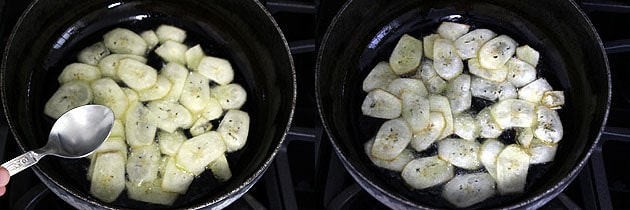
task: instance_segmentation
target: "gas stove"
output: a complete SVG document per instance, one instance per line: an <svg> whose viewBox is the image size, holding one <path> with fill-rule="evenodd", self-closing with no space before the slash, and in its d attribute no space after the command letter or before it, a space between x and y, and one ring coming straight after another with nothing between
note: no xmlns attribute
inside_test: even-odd
<svg viewBox="0 0 630 210"><path fill-rule="evenodd" d="M298 97L293 124L274 162L260 180L241 198L228 207L228 209L388 209L384 205L363 190L346 171L334 152L321 123L317 110L314 87L314 71L319 44L331 20L344 3L344 0L262 0L263 5L272 13L286 37L293 55L297 73ZM630 209L630 178L625 171L625 164L630 161L630 156L626 154L630 149L630 90L630 84L624 80L630 79L630 33L630 3L618 1L599 0L577 1L594 24L604 43L611 67L613 90L613 97L607 126L597 147L588 163L577 178L556 198L541 208L544 209ZM31 170L27 170L12 178L7 195L0 197L0 209L73 209L42 184ZM0 44L2 48L13 25L29 1L10 1L0 0L1 18L0 33L2 37ZM0 163L19 155L18 148L7 127L6 120L3 113L0 118Z"/></svg>

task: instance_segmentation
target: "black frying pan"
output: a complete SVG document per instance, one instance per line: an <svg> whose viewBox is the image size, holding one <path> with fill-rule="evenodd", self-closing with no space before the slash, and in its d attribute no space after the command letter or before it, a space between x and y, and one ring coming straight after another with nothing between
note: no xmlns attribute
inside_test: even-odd
<svg viewBox="0 0 630 210"><path fill-rule="evenodd" d="M419 38L435 31L439 23L445 20L467 23L479 28L487 28L512 37L521 44L527 44L540 51L542 58L538 75L546 78L555 89L565 90L566 104L559 112L566 134L561 142L554 162L530 167L525 192L521 195L493 197L470 208L535 208L543 205L561 192L577 175L588 159L598 140L607 116L610 99L610 76L607 60L598 35L587 18L571 0L530 1L508 0L485 0L469 1L447 0L351 0L345 4L328 29L319 52L316 70L316 89L318 106L325 127L337 152L345 166L362 187L383 203L395 209L408 208L453 208L439 195L440 187L425 191L414 191L404 185L398 174L375 167L364 153L363 144L374 135L383 121L363 116L360 107L366 93L361 90L361 83L371 69L380 61L386 61L399 38L404 34L408 33Z"/></svg>
<svg viewBox="0 0 630 210"><path fill-rule="evenodd" d="M274 20L259 2L252 0L245 1L217 0L116 0L87 1L77 0L36 0L28 8L18 21L9 39L4 53L0 78L2 93L2 102L12 131L22 151L38 148L44 145L53 120L43 114L44 103L58 87L56 78L64 66L76 60L76 53L81 49L102 39L102 34L116 27L124 27L140 32L147 29L154 29L161 24L172 24L188 31L188 44L200 43L207 54L225 58L231 62L235 70L235 81L243 85L248 93L248 100L243 109L251 114L251 123L248 143L243 149L227 156L234 176L224 184L216 181L208 170L195 180L186 195L180 196L172 207L177 208L223 207L235 200L247 191L266 170L276 153L290 124L296 99L295 72L286 41ZM168 207L142 203L128 199L124 192L114 203L106 204L89 195L89 183L86 179L87 160L67 160L53 157L43 159L34 170L43 182L65 201L80 209L97 208L134 208L157 209ZM160 65L157 61L149 64Z"/></svg>

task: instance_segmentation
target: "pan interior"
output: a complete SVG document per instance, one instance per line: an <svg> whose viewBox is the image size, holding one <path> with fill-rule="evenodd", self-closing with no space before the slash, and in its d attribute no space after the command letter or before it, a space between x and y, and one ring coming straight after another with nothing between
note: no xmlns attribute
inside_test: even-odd
<svg viewBox="0 0 630 210"><path fill-rule="evenodd" d="M379 61L386 61L398 40L404 33L419 38L434 32L442 21L452 21L470 24L473 28L486 28L513 38L521 45L527 44L541 52L541 62L537 68L539 77L545 77L555 90L565 90L566 104L559 112L565 131L554 162L530 167L524 195L496 196L472 207L484 208L513 205L520 205L529 200L537 200L551 189L568 184L566 179L573 170L580 167L590 148L598 137L607 107L608 90L607 66L596 36L587 23L567 25L566 18L557 19L553 9L545 12L536 11L535 5L506 1L478 1L474 2L446 1L433 1L418 3L421 1L373 2L353 1L337 16L324 41L318 63L318 100L322 117L336 149L349 162L349 170L356 170L361 178L358 182L364 182L396 200L422 207L453 208L440 195L441 187L436 187L421 191L412 190L404 184L399 174L375 167L363 152L363 143L373 137L384 120L363 116L360 107L366 93L361 90L362 81ZM434 149L417 155L433 155L437 153ZM588 35L589 39L579 38L578 33ZM555 8L548 5L537 5L543 8ZM369 16L369 22L361 18Z"/></svg>
<svg viewBox="0 0 630 210"><path fill-rule="evenodd" d="M186 45L200 44L206 54L230 60L235 72L235 83L241 84L248 92L248 100L242 109L250 114L251 120L249 139L245 147L237 152L227 154L233 176L228 182L218 182L208 170L195 179L187 194L180 196L172 207L191 207L212 204L251 185L263 173L283 138L291 118L295 97L294 75L292 63L283 38L259 5L253 1L242 2L220 1L36 1L16 28L4 59L2 77L3 99L11 126L22 149L27 150L38 148L44 145L53 121L43 114L43 106L58 87L57 77L64 66L76 61L78 51L102 39L102 35L111 29L122 27L138 32L156 28L162 24L174 25L187 31ZM89 195L89 183L86 178L88 159L70 160L58 158L45 158L38 165L42 172L56 184L82 199L98 204L99 200ZM113 207L161 209L166 206L152 205L128 199L124 191L118 200L106 205ZM150 65L159 70L162 64L154 52L148 55Z"/></svg>

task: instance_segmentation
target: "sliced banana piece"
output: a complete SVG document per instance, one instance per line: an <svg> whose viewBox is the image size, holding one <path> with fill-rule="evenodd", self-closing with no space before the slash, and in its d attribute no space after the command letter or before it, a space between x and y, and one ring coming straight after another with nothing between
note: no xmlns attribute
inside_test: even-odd
<svg viewBox="0 0 630 210"><path fill-rule="evenodd" d="M184 85L183 90L179 98L179 102L193 113L197 113L201 111L205 108L210 97L210 87L209 80L205 77L195 72L191 72L187 77Z"/></svg>
<svg viewBox="0 0 630 210"><path fill-rule="evenodd" d="M444 92L448 84L443 78L439 76L435 76L426 82L427 84L427 88L431 94L440 94Z"/></svg>
<svg viewBox="0 0 630 210"><path fill-rule="evenodd" d="M524 45L516 48L516 56L517 58L526 62L535 67L537 66L540 56L539 52L527 45Z"/></svg>
<svg viewBox="0 0 630 210"><path fill-rule="evenodd" d="M470 58L477 57L477 53L483 44L493 38L497 36L497 34L490 30L486 29L476 29L471 31L456 39L454 43L458 53L461 58L465 60Z"/></svg>
<svg viewBox="0 0 630 210"><path fill-rule="evenodd" d="M453 114L459 114L467 110L471 107L472 101L472 97L470 87L471 89L471 79L470 75L466 74L462 74L448 82L447 86L443 94L449 99L450 106Z"/></svg>
<svg viewBox="0 0 630 210"><path fill-rule="evenodd" d="M202 116L197 119L189 130L189 133L193 136L197 136L208 132L212 130L213 126L212 121Z"/></svg>
<svg viewBox="0 0 630 210"><path fill-rule="evenodd" d="M498 102L493 105L490 111L492 118L496 121L500 128L505 129L515 127L532 127L536 120L536 104L524 100L516 99L507 99Z"/></svg>
<svg viewBox="0 0 630 210"><path fill-rule="evenodd" d="M452 22L442 22L438 28L437 31L440 36L450 40L453 41L465 34L469 31L470 27L470 25Z"/></svg>
<svg viewBox="0 0 630 210"><path fill-rule="evenodd" d="M131 199L135 200L149 203L165 205L169 206L173 204L177 198L178 194L164 191L161 187L162 181L161 179L157 179L150 182L144 182L140 184L135 184L130 182L126 182L127 196Z"/></svg>
<svg viewBox="0 0 630 210"><path fill-rule="evenodd" d="M498 156L496 161L497 169L497 177L496 181L498 190L501 195L520 193L524 191L530 162L530 157L521 147L515 144L512 144L505 147L502 152Z"/></svg>
<svg viewBox="0 0 630 210"><path fill-rule="evenodd" d="M193 118L190 112L183 106L179 104L162 100L155 100L157 101L152 101L147 104L147 108L157 117L156 126L161 129L170 133L174 132L178 128L187 128L193 125Z"/></svg>
<svg viewBox="0 0 630 210"><path fill-rule="evenodd" d="M462 168L470 170L475 170L481 167L481 163L479 162L478 155L480 148L480 144L475 141L471 141L459 138L448 138L438 142L438 155L441 159L451 163L453 165Z"/></svg>
<svg viewBox="0 0 630 210"><path fill-rule="evenodd" d="M240 85L236 83L231 83L229 84L216 86L210 89L210 96L216 99L219 103L223 109L240 109L245 103L247 99L247 93L245 89Z"/></svg>
<svg viewBox="0 0 630 210"><path fill-rule="evenodd" d="M441 195L450 203L459 208L463 208L471 206L481 202L495 195L496 194L495 187L495 182L492 176L487 173L474 173L470 174L458 175L453 178L444 185Z"/></svg>
<svg viewBox="0 0 630 210"><path fill-rule="evenodd" d="M160 150L161 153L170 156L175 156L179 149L179 148L183 142L187 140L187 138L182 131L178 130L174 132L172 132L158 131L157 135L157 139Z"/></svg>
<svg viewBox="0 0 630 210"><path fill-rule="evenodd" d="M236 151L240 149L244 146L247 141L248 135L249 134L250 118L247 112L231 109L233 110L228 110L218 126L217 131L221 136L227 148L227 152L231 152Z"/></svg>
<svg viewBox="0 0 630 210"><path fill-rule="evenodd" d="M164 99L173 102L177 102L183 90L186 79L188 75L188 69L182 65L177 63L170 62L165 65L160 72L160 76L167 78L172 84L171 88L167 96L164 97Z"/></svg>
<svg viewBox="0 0 630 210"><path fill-rule="evenodd" d="M433 51L434 41L437 39L441 38L439 34L429 34L431 35L424 36L423 39L423 44L424 56L430 59L433 59Z"/></svg>
<svg viewBox="0 0 630 210"><path fill-rule="evenodd" d="M141 91L149 88L155 86L157 79L157 70L148 65L134 59L124 58L126 59L121 59L118 63L117 70L116 70L118 78L119 78L129 87L137 91Z"/></svg>
<svg viewBox="0 0 630 210"><path fill-rule="evenodd" d="M211 56L205 56L200 60L196 70L202 75L206 77L212 81L220 85L226 85L232 82L234 78L234 71L229 61L225 59Z"/></svg>
<svg viewBox="0 0 630 210"><path fill-rule="evenodd" d="M376 134L374 142L373 147L370 154L375 158L378 158L384 160L392 160L396 158L407 146L411 140L412 133L410 128L406 121L401 118L396 118L398 119L389 120L383 123Z"/></svg>
<svg viewBox="0 0 630 210"><path fill-rule="evenodd" d="M156 30L155 32L160 42L160 43L164 43L169 40L176 42L182 43L186 38L186 31L178 27L170 25L160 25Z"/></svg>
<svg viewBox="0 0 630 210"><path fill-rule="evenodd" d="M99 61L98 65L101 70L102 76L105 77L109 77L117 81L121 80L119 79L117 75L117 70L120 60L125 59L132 59L142 63L146 63L148 61L145 57L137 55L129 54L110 54Z"/></svg>
<svg viewBox="0 0 630 210"><path fill-rule="evenodd" d="M518 143L521 147L525 148L529 148L534 138L534 134L532 129L528 127L524 128L517 128L515 129L515 133L516 143Z"/></svg>
<svg viewBox="0 0 630 210"><path fill-rule="evenodd" d="M81 63L73 63L66 66L62 71L58 78L58 82L61 84L71 81L78 80L86 81L89 82L101 78L101 72L99 68L95 66L87 64Z"/></svg>
<svg viewBox="0 0 630 210"><path fill-rule="evenodd" d="M422 58L423 50L423 45L421 41L405 33L398 41L389 58L389 63L391 67L395 74L400 75L409 73L417 69L419 65Z"/></svg>
<svg viewBox="0 0 630 210"><path fill-rule="evenodd" d="M86 82L82 81L73 81L64 84L56 91L46 103L44 107L44 112L46 115L55 119L58 119L61 115L70 110L77 107L88 104L93 101L93 93L91 88Z"/></svg>
<svg viewBox="0 0 630 210"><path fill-rule="evenodd" d="M93 154L105 153L110 152L120 152L126 160L127 156L127 145L124 140L123 137L110 137L108 138L107 138L105 142L104 142L95 150L94 150Z"/></svg>
<svg viewBox="0 0 630 210"><path fill-rule="evenodd" d="M176 156L175 155L177 167L182 169L197 176L203 172L208 164L226 152L226 146L221 136L218 132L211 131L192 138L184 142L181 146Z"/></svg>
<svg viewBox="0 0 630 210"><path fill-rule="evenodd" d="M128 179L131 183L138 184L138 185L144 182L152 182L158 178L158 170L160 165L161 153L156 143L148 145L131 149L126 165L126 170Z"/></svg>
<svg viewBox="0 0 630 210"><path fill-rule="evenodd" d="M411 77L413 78L420 79L424 82L426 83L431 79L437 76L438 76L437 73L433 67L433 62L434 61L425 59L421 62L420 66L416 72L417 73Z"/></svg>
<svg viewBox="0 0 630 210"><path fill-rule="evenodd" d="M393 119L397 118L401 115L402 111L402 104L401 100L392 94L386 91L380 89L376 89L369 92L365 98L362 104L361 108L363 115L369 116L377 118L388 119Z"/></svg>
<svg viewBox="0 0 630 210"><path fill-rule="evenodd" d="M476 120L479 125L480 129L480 137L485 138L498 138L501 134L503 130L501 128L494 119L491 114L491 106L488 106L480 111L476 116Z"/></svg>
<svg viewBox="0 0 630 210"><path fill-rule="evenodd" d="M409 144L415 150L419 152L423 151L430 147L441 135L445 127L445 120L441 112L430 112L430 124L419 132L415 132L412 134L412 138Z"/></svg>
<svg viewBox="0 0 630 210"><path fill-rule="evenodd" d="M516 87L520 87L524 86L528 84L536 79L536 75L537 73L535 67L517 58L510 58L506 64L508 69L508 73L507 80L512 83Z"/></svg>
<svg viewBox="0 0 630 210"><path fill-rule="evenodd" d="M478 56L481 67L492 70L498 69L500 67L504 66L509 59L515 54L517 44L515 40L510 37L506 35L501 35L486 42L479 50L479 56Z"/></svg>
<svg viewBox="0 0 630 210"><path fill-rule="evenodd" d="M454 134L455 134L461 138L464 139L471 141L475 141L478 136L479 138L479 135L480 129L478 124L474 117L471 114L467 113L460 113L462 114L455 115L454 118Z"/></svg>
<svg viewBox="0 0 630 210"><path fill-rule="evenodd" d="M401 114L403 119L405 119L408 124L413 132L418 132L424 129L429 126L430 120L430 106L428 98L425 96L418 95L413 93L402 93L402 109Z"/></svg>
<svg viewBox="0 0 630 210"><path fill-rule="evenodd" d="M125 131L127 143L131 148L139 147L149 145L153 143L156 135L157 127L155 123L158 117L140 103L136 103L131 105L125 116Z"/></svg>
<svg viewBox="0 0 630 210"><path fill-rule="evenodd" d="M172 62L181 64L185 64L186 63L186 59L185 54L188 49L189 48L185 45L181 43L170 40L167 40L154 50L154 52L164 60L168 62Z"/></svg>
<svg viewBox="0 0 630 210"><path fill-rule="evenodd" d="M438 140L445 138L450 135L454 133L453 117L449 100L446 97L438 95L430 95L429 97L430 107L430 111L433 112L441 112L444 118L445 126Z"/></svg>
<svg viewBox="0 0 630 210"><path fill-rule="evenodd" d="M126 95L117 83L113 80L109 78L103 78L93 82L91 86L94 96L94 103L107 106L112 110L117 120L118 119L124 119L125 114L128 108L129 103Z"/></svg>
<svg viewBox="0 0 630 210"><path fill-rule="evenodd" d="M441 184L451 179L454 175L454 168L451 164L446 161L440 159L436 156L415 159L409 162L402 170L401 175L404 181L411 187L415 189L424 189Z"/></svg>
<svg viewBox="0 0 630 210"><path fill-rule="evenodd" d="M499 141L495 139L486 139L482 144L479 151L479 159L480 163L484 166L488 173L496 180L497 178L497 158L502 151L505 147L505 145Z"/></svg>
<svg viewBox="0 0 630 210"><path fill-rule="evenodd" d="M93 165L93 171L91 175L90 194L91 194L104 202L109 203L115 201L125 188L125 160L121 153L115 152L113 153L107 153L99 154L95 159Z"/></svg>
<svg viewBox="0 0 630 210"><path fill-rule="evenodd" d="M543 95L541 102L542 104L543 105L551 109L560 109L565 102L564 92L562 91L546 91Z"/></svg>
<svg viewBox="0 0 630 210"><path fill-rule="evenodd" d="M537 121L534 130L534 136L539 139L549 144L554 144L558 142L562 139L563 135L563 126L559 116L557 112L544 106L537 106L535 113Z"/></svg>
<svg viewBox="0 0 630 210"><path fill-rule="evenodd" d="M495 69L489 69L482 67L480 63L478 58L472 58L467 61L468 63L469 72L472 74L484 79L489 80L495 82L502 82L506 80L508 73L508 71L507 66L503 65L504 66L500 66Z"/></svg>
<svg viewBox="0 0 630 210"><path fill-rule="evenodd" d="M213 174L216 179L222 182L224 182L228 180L232 177L232 173L230 168L229 163L225 154L223 154L209 164L208 168L212 171Z"/></svg>
<svg viewBox="0 0 630 210"><path fill-rule="evenodd" d="M130 30L121 28L117 28L110 31L103 35L103 43L112 53L129 54L139 55L141 56L145 54L148 48L146 43L143 38L134 32Z"/></svg>
<svg viewBox="0 0 630 210"><path fill-rule="evenodd" d="M210 121L210 120L214 120L219 118L223 116L223 112L224 110L219 102L216 98L212 97L211 96L206 107L201 113L201 115Z"/></svg>
<svg viewBox="0 0 630 210"><path fill-rule="evenodd" d="M107 47L105 46L103 42L98 42L94 44L85 48L78 53L77 58L78 61L87 64L93 65L97 65L102 58L109 55L111 53Z"/></svg>
<svg viewBox="0 0 630 210"><path fill-rule="evenodd" d="M550 84L544 78L540 78L536 80L519 89L518 94L518 98L521 99L534 103L540 103L543 97L545 92L550 91L552 91L552 88Z"/></svg>
<svg viewBox="0 0 630 210"><path fill-rule="evenodd" d="M129 88L125 87L122 88L122 90L125 94L128 100L129 107L133 107L131 106L136 103L140 103L139 98L139 96L137 92Z"/></svg>
<svg viewBox="0 0 630 210"><path fill-rule="evenodd" d="M187 50L185 53L186 66L191 69L193 70L197 70L197 66L198 67L201 60L206 56L203 50L200 45L195 45Z"/></svg>
<svg viewBox="0 0 630 210"><path fill-rule="evenodd" d="M557 143L553 144L550 144L543 141L537 138L534 138L530 146L527 150L527 151L530 155L530 164L541 164L550 162L554 160L558 145Z"/></svg>
<svg viewBox="0 0 630 210"><path fill-rule="evenodd" d="M163 171L161 186L161 189L165 191L170 192L181 194L185 194L195 177L194 175L185 171L178 169L175 158L171 157L167 157L166 161L166 165Z"/></svg>
<svg viewBox="0 0 630 210"><path fill-rule="evenodd" d="M409 93L414 94L420 96L427 96L428 92L424 84L421 80L417 79L409 78L399 78L392 80L390 84L388 85L386 90L391 93L400 98L402 98L403 93Z"/></svg>
<svg viewBox="0 0 630 210"><path fill-rule="evenodd" d="M170 92L173 85L168 78L164 77L165 76L158 75L156 83L154 86L144 90L138 92L139 100L144 102L147 101L151 101L161 99L166 97L169 93Z"/></svg>
<svg viewBox="0 0 630 210"><path fill-rule="evenodd" d="M375 89L386 89L387 85L393 80L398 77L391 68L388 62L380 62L371 70L363 81L362 86L362 91L369 92Z"/></svg>
<svg viewBox="0 0 630 210"><path fill-rule="evenodd" d="M115 119L113 124L112 129L110 133L109 138L116 137L120 137L124 138L125 136L124 124L122 120L120 119Z"/></svg>
<svg viewBox="0 0 630 210"><path fill-rule="evenodd" d="M463 62L457 53L452 41L447 39L436 39L434 44L433 55L433 66L439 76L446 80L450 80L458 76L463 72L464 66Z"/></svg>
<svg viewBox="0 0 630 210"><path fill-rule="evenodd" d="M156 34L155 31L152 30L148 30L141 33L140 34L140 35L144 40L147 44L147 46L149 49L153 49L155 47L159 44L159 39Z"/></svg>
<svg viewBox="0 0 630 210"><path fill-rule="evenodd" d="M471 92L472 96L488 100L493 101L508 99L514 99L518 97L517 90L515 86L511 83L507 81L497 83L493 81L487 80L476 76L471 79Z"/></svg>
<svg viewBox="0 0 630 210"><path fill-rule="evenodd" d="M404 166L409 162L415 158L412 151L408 149L404 149L395 159L391 160L384 160L376 158L371 155L372 147L375 139L371 139L364 144L364 150L366 154L373 164L378 167L393 171L399 172L403 170Z"/></svg>

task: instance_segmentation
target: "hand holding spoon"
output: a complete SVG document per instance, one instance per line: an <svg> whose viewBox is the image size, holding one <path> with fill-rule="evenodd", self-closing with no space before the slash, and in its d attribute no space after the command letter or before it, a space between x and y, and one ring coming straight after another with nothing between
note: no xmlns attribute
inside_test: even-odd
<svg viewBox="0 0 630 210"><path fill-rule="evenodd" d="M27 152L1 165L9 171L11 176L21 171L34 165L42 158L47 155L52 155L65 158L80 158L89 155L105 141L109 135L113 126L114 116L113 112L108 107L100 105L86 105L72 109L61 116L54 124L50 132L47 144L41 148Z"/></svg>

